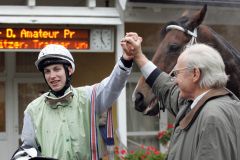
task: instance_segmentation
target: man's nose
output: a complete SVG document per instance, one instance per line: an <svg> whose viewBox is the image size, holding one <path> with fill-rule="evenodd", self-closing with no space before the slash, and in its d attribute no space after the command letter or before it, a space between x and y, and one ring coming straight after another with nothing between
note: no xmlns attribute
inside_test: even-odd
<svg viewBox="0 0 240 160"><path fill-rule="evenodd" d="M56 76L56 75L54 71L50 71L49 76L51 78L57 77Z"/></svg>

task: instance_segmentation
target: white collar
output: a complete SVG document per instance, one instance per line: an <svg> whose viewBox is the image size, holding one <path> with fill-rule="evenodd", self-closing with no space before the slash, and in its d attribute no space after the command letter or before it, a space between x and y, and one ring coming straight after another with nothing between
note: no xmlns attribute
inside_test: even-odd
<svg viewBox="0 0 240 160"><path fill-rule="evenodd" d="M208 93L210 90L208 90L206 91L200 95L196 97L190 107L191 107L192 110L201 99L204 95Z"/></svg>

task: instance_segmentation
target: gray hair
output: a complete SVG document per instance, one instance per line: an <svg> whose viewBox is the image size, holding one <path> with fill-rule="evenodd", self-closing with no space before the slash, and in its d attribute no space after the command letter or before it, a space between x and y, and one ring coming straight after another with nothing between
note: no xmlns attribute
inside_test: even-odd
<svg viewBox="0 0 240 160"><path fill-rule="evenodd" d="M217 50L205 44L194 44L185 50L182 54L187 54L186 59L188 69L189 68L199 68L201 72L201 78L199 84L201 88L218 88L225 87L228 80L228 76L225 71L225 65L221 56Z"/></svg>

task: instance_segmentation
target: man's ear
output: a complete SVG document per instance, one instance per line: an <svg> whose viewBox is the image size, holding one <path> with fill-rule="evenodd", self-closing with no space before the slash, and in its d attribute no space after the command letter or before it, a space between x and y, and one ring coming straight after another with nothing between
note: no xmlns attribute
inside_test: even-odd
<svg viewBox="0 0 240 160"><path fill-rule="evenodd" d="M201 70L198 68L194 68L193 71L194 76L193 79L194 82L198 82L200 80L201 76Z"/></svg>
<svg viewBox="0 0 240 160"><path fill-rule="evenodd" d="M72 75L73 74L73 70L72 67L68 66L70 67L68 67L69 75Z"/></svg>

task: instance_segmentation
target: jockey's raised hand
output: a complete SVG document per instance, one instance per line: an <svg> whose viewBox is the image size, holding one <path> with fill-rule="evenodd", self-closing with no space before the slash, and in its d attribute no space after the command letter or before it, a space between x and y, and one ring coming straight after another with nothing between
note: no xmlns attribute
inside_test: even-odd
<svg viewBox="0 0 240 160"><path fill-rule="evenodd" d="M121 43L122 49L123 47L123 52L127 55L131 57L132 56L134 60L140 68L145 64L149 61L148 60L143 53L141 48L141 44L143 40L142 37L138 36L138 34L134 32L130 32L125 34L127 35L122 39Z"/></svg>
<svg viewBox="0 0 240 160"><path fill-rule="evenodd" d="M134 56L140 52L141 52L141 46L142 38L138 36L138 34L134 32L128 32L130 33L126 33L125 37L122 39L121 44L125 53L129 55L130 56Z"/></svg>

